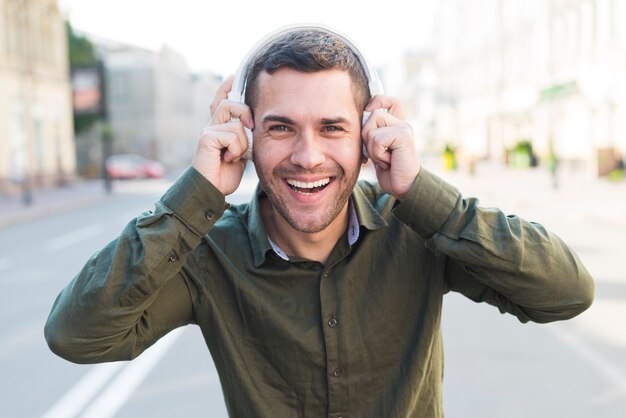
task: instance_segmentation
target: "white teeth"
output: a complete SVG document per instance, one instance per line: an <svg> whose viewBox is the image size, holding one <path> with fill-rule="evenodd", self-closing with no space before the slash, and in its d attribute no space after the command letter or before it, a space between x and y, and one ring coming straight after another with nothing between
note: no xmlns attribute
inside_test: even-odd
<svg viewBox="0 0 626 418"><path fill-rule="evenodd" d="M296 187L302 189L311 189L317 187L321 187L326 185L330 183L330 178L326 178L313 182L303 182L295 180L289 179L288 178L287 183L291 186Z"/></svg>

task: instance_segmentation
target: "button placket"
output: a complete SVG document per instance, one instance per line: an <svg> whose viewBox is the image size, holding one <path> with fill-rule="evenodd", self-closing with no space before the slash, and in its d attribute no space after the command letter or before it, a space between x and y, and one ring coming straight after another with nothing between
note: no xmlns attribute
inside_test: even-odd
<svg viewBox="0 0 626 418"><path fill-rule="evenodd" d="M345 370L342 366L343 359L340 355L338 342L341 336L338 317L339 301L340 295L337 288L338 283L331 270L333 266L330 266L320 273L320 297L323 333L326 345L326 366L328 383L328 398L329 416L337 417L345 411L347 398L346 393Z"/></svg>

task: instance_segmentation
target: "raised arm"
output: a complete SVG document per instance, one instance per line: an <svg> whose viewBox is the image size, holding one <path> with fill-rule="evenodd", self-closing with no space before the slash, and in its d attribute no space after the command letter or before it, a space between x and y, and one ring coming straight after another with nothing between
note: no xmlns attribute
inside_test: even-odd
<svg viewBox="0 0 626 418"><path fill-rule="evenodd" d="M194 277L199 270L196 249L205 235L224 212L224 196L194 169L190 167L156 205L154 213L147 213L131 221L118 238L91 257L81 271L57 297L45 326L45 337L52 351L65 359L79 363L89 363L132 359L172 329L193 322Z"/></svg>
<svg viewBox="0 0 626 418"><path fill-rule="evenodd" d="M571 318L586 310L593 302L594 286L592 278L575 253L562 240L539 224L526 221L516 216L508 215L497 209L480 207L477 199L464 199L458 191L436 176L422 168L411 191L395 210L395 215L426 240L426 246L434 252L446 255L449 261L446 277L448 289L460 292L475 301L493 304L502 311L516 315L521 322L533 321L542 323Z"/></svg>

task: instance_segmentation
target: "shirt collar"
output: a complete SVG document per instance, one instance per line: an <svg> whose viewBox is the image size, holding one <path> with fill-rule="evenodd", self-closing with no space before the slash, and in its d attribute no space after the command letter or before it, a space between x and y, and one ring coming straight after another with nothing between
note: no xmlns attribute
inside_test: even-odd
<svg viewBox="0 0 626 418"><path fill-rule="evenodd" d="M360 226L370 230L374 230L387 226L387 222L380 214L372 204L368 198L367 194L369 189L371 189L371 184L359 182L355 187L350 200L349 211L350 220L347 235L348 241L350 245L354 245L358 240L360 236ZM255 266L259 267L265 262L267 252L270 251L274 253L284 260L288 260L288 256L274 243L270 239L266 232L261 219L260 208L260 199L267 198L259 183L248 207L247 216L247 227L253 254ZM367 188L362 186L367 184Z"/></svg>
<svg viewBox="0 0 626 418"><path fill-rule="evenodd" d="M358 218L352 199L350 199L349 204L349 225L347 231L347 236L348 242L350 246L354 245L357 241L359 237L360 231L359 225ZM273 250L278 256L284 260L289 261L289 257L277 244L273 242L269 236L266 238L268 238L270 245Z"/></svg>

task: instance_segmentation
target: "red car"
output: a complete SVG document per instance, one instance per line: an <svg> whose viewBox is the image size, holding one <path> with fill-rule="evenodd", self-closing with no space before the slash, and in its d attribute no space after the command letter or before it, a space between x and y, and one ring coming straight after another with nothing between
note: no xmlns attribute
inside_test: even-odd
<svg viewBox="0 0 626 418"><path fill-rule="evenodd" d="M106 168L109 178L114 179L126 179L149 178L162 178L166 172L163 165L156 161L150 160L139 155L131 154L121 154L109 157L106 162Z"/></svg>

